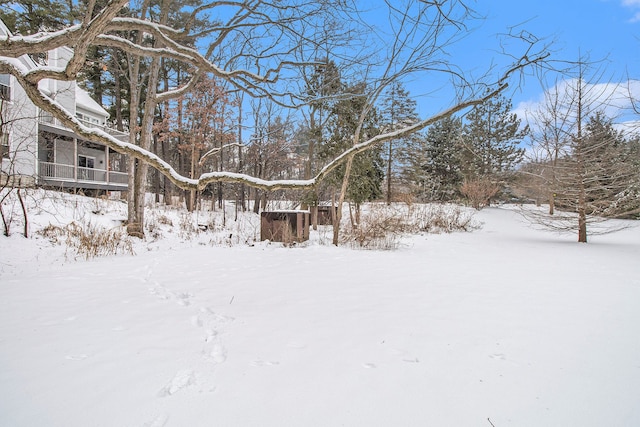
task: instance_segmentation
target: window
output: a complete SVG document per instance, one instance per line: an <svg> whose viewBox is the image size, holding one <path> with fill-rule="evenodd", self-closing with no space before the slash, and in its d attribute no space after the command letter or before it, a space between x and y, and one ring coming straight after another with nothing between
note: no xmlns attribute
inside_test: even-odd
<svg viewBox="0 0 640 427"><path fill-rule="evenodd" d="M95 181L95 171L93 170L96 158L82 155L78 155L78 168L77 175L78 179L83 180Z"/></svg>
<svg viewBox="0 0 640 427"><path fill-rule="evenodd" d="M83 121L90 124L96 124L100 125L100 120L97 119L88 115L87 115L80 113L76 113L76 117L82 121Z"/></svg>
<svg viewBox="0 0 640 427"><path fill-rule="evenodd" d="M10 101L11 99L10 75L6 74L0 74L0 99Z"/></svg>
<svg viewBox="0 0 640 427"><path fill-rule="evenodd" d="M0 158L9 158L9 134L7 133L0 133Z"/></svg>
<svg viewBox="0 0 640 427"><path fill-rule="evenodd" d="M90 168L94 168L95 160L95 158L82 155L78 155L78 165L79 167Z"/></svg>

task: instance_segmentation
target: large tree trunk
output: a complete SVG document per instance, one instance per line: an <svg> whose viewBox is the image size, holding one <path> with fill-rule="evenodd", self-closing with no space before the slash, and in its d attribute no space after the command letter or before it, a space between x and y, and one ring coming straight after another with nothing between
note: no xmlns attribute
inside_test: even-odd
<svg viewBox="0 0 640 427"><path fill-rule="evenodd" d="M129 196L128 222L131 228L130 234L140 237L144 237L144 213L147 177L149 168L149 164L145 162L138 162L130 161ZM138 145L145 150L150 151L155 114L156 100L161 62L161 57L154 57L151 62L148 72L147 88L141 125L140 124ZM131 112L131 117L136 119L129 122L136 125L141 100L140 95L141 86L140 75L140 58L137 57L129 68L132 101L130 106ZM168 5L164 5L160 24L166 24L168 15ZM145 3L141 9L141 17L145 18L149 0L145 0ZM135 142L136 129L130 129L131 135L129 140ZM139 32L138 38L141 42L142 32ZM156 47L160 47L160 43L156 41Z"/></svg>
<svg viewBox="0 0 640 427"><path fill-rule="evenodd" d="M342 208L345 198L353 162L353 155L348 157L345 168L341 190L337 205L337 210L335 220L333 226L333 236L332 243L336 246L338 246L339 240L339 234L340 224L342 216Z"/></svg>
<svg viewBox="0 0 640 427"><path fill-rule="evenodd" d="M144 236L143 231L143 216L140 212L144 207L144 202L139 202L140 194L140 172L139 167L142 164L133 157L128 157L128 191L127 195L128 209L128 223L127 230L130 235L142 238ZM142 145L142 141L137 139L138 131L139 115L141 91L142 86L141 82L140 67L141 59L132 55L127 55L130 90L130 97L129 110L130 116L129 125L130 129L129 142L132 144L138 144ZM144 19L149 5L149 0L145 0L141 6L140 18ZM137 40L138 44L142 42L143 33L138 31Z"/></svg>

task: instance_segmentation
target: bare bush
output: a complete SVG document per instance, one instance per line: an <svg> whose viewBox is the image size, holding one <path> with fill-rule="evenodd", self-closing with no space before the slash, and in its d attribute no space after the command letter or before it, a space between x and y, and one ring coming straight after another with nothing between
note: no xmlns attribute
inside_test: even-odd
<svg viewBox="0 0 640 427"><path fill-rule="evenodd" d="M413 214L412 224L420 231L432 233L438 233L442 232L449 233L457 231L463 231L467 232L478 228L478 224L473 219L473 214L460 206L449 204L442 205L438 204L431 204L427 205L421 205Z"/></svg>
<svg viewBox="0 0 640 427"><path fill-rule="evenodd" d="M119 228L113 229L109 229L90 223L83 224L76 222L72 222L63 227L56 226L50 224L37 233L49 239L52 243L57 244L65 243L67 247L75 250L76 255L88 259L103 256L122 254L134 255L133 245L125 231Z"/></svg>
<svg viewBox="0 0 640 427"><path fill-rule="evenodd" d="M184 212L180 215L179 230L179 234L181 238L188 240L192 239L197 234L199 230L197 226L195 225L193 217L189 212Z"/></svg>
<svg viewBox="0 0 640 427"><path fill-rule="evenodd" d="M396 249L400 246L402 237L408 234L425 232L434 233L461 231L471 231L479 227L473 219L473 214L461 206L449 204L443 205L430 204L426 205L419 204L405 205L388 205L373 204L368 206L367 212L362 216L361 221L356 227L350 226L343 230L342 243L358 248L369 249L389 250Z"/></svg>
<svg viewBox="0 0 640 427"><path fill-rule="evenodd" d="M22 219L23 226L23 235L28 238L28 217L27 212L24 206L24 202L19 188L15 189L9 189L7 192L4 188L0 190L0 218L2 222L3 232L4 236L9 236L11 233L11 227L15 220L19 222ZM18 216L21 211L22 218Z"/></svg>
<svg viewBox="0 0 640 427"><path fill-rule="evenodd" d="M173 226L173 223L171 219L167 216L163 214L161 214L157 219L158 223L162 224L163 225Z"/></svg>
<svg viewBox="0 0 640 427"><path fill-rule="evenodd" d="M396 217L383 210L379 210L362 216L361 223L356 226L350 226L342 232L341 243L354 247L365 249L387 250L396 249L399 247L402 235L406 232L406 225L401 217Z"/></svg>
<svg viewBox="0 0 640 427"><path fill-rule="evenodd" d="M485 178L479 178L472 180L465 180L461 188L461 192L469 201L472 207L479 210L489 205L491 198L497 194L500 188L496 184Z"/></svg>
<svg viewBox="0 0 640 427"><path fill-rule="evenodd" d="M176 233L183 241L196 241L200 244L208 244L212 246L233 246L241 244L253 245L259 238L259 229L260 217L248 212L237 215L235 220L225 220L223 210L214 211L200 210L189 212L179 207L167 206L155 206L145 221L145 230L150 241L156 241Z"/></svg>

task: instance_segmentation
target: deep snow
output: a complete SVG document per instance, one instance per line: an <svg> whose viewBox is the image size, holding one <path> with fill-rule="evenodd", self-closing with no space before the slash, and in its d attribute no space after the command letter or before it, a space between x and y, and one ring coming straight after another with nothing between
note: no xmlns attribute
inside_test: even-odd
<svg viewBox="0 0 640 427"><path fill-rule="evenodd" d="M16 233L0 240L0 426L496 426L640 426L640 228L629 228L615 234L593 237L588 245L575 243L575 238L531 229L512 207L486 208L474 217L484 225L471 233L413 235L397 251L362 251L313 243L292 249L265 243L219 247L166 234L160 242L136 243L137 255L78 260L41 238L24 239ZM50 219L43 212L40 226Z"/></svg>

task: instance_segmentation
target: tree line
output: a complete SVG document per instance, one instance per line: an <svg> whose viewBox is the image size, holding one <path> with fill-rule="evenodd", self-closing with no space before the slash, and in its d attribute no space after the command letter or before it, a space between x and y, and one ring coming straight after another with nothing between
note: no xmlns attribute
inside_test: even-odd
<svg viewBox="0 0 640 427"><path fill-rule="evenodd" d="M208 197L213 205L222 206L223 200L235 200L239 209L264 209L269 198L277 197L277 191L296 191L292 197L306 204L353 202L357 217L361 203L372 200L469 201L478 209L495 200L537 194L547 183L558 209L571 209L569 191L560 191L560 172L549 182L548 173L535 169L554 161L550 158L525 159L525 142L528 138L540 147L539 136L513 113L510 100L503 94L509 75L544 61L547 49L516 36L526 51L490 83L461 78L457 83L471 95L430 118L420 118L414 101L402 83L403 77L439 66L453 78L463 75L451 64L443 64L437 54L446 47L440 36L447 31L461 32L473 12L462 0L447 6L413 1L390 12L398 24L384 61L366 64L366 54L345 54L348 45L367 38L348 25L355 9L349 2L233 2L225 7L199 1L83 2L76 4L21 0L17 9L0 9L0 16L16 35L54 34L40 50L67 43L80 53L65 71L52 77L63 79L77 78L99 103L107 106L118 129L130 131L130 145L115 147L129 154L129 223L143 232L145 194L150 191L167 199L180 192L188 209L195 209L199 198ZM569 159L583 159L594 150L573 148L557 152L556 162L566 165ZM88 39L70 43L65 28L84 32ZM632 187L613 196L616 203L634 198ZM36 76L22 76L8 65L4 68L26 83L37 82ZM36 103L65 119L65 115L33 94ZM570 140L588 141L595 124L584 134L574 132ZM638 161L628 148L615 163ZM8 47L14 56L26 51L18 42ZM626 173L619 181L637 182L637 173ZM418 9L425 22L408 19ZM606 116L584 116L607 125ZM79 132L87 131L66 118L70 126ZM587 215L609 212L586 209ZM619 147L633 145L623 137ZM590 202L599 192L583 196ZM369 71L377 66L375 77Z"/></svg>

